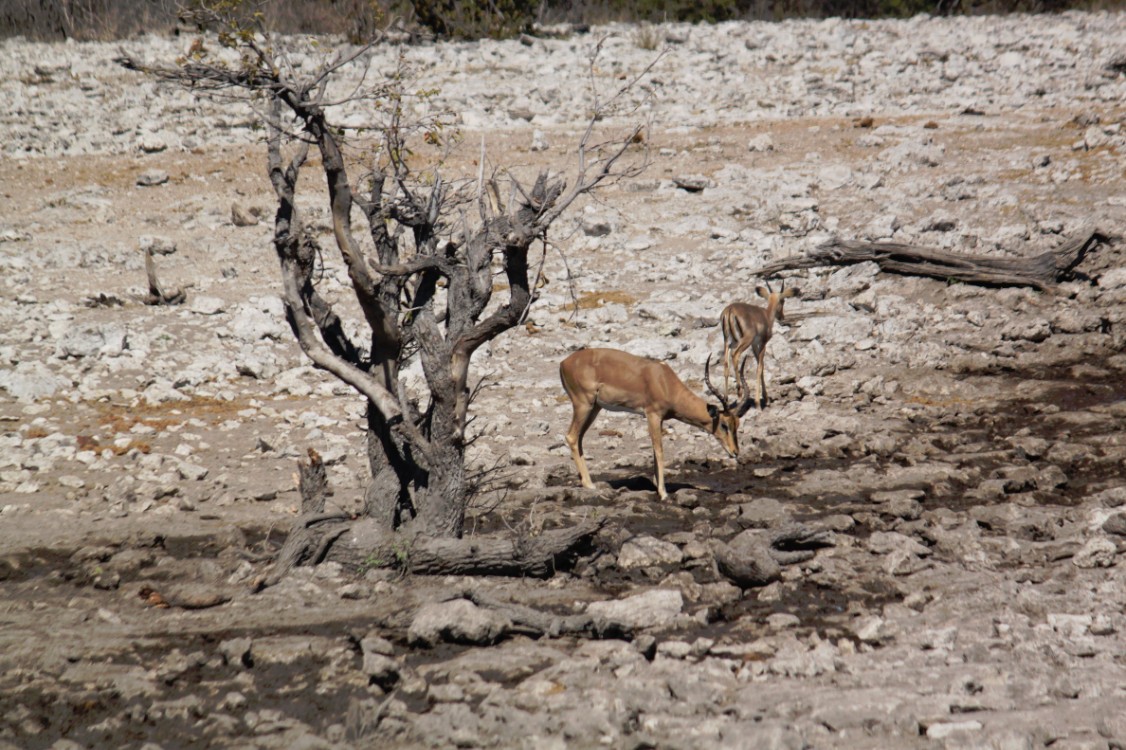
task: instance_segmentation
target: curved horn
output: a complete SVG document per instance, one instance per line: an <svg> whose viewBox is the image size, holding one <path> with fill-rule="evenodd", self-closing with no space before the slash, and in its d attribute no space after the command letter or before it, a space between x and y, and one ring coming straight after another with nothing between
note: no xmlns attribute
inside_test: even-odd
<svg viewBox="0 0 1126 750"><path fill-rule="evenodd" d="M724 410L728 410L728 405L720 392L715 388L710 379L710 360L711 356L709 353L705 367L704 381L708 389L717 399Z"/></svg>

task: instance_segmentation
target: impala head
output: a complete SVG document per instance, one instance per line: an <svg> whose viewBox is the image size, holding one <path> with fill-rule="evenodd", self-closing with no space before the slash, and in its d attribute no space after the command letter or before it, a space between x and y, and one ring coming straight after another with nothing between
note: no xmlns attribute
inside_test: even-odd
<svg viewBox="0 0 1126 750"><path fill-rule="evenodd" d="M770 286L769 282L765 282L765 286L760 285L756 287L756 294L761 297L767 300L768 308L773 306L775 318L780 321L784 321L784 302L785 298L800 296L800 290L792 287L787 290L784 278L779 289L776 293Z"/></svg>
<svg viewBox="0 0 1126 750"><path fill-rule="evenodd" d="M705 367L704 381L708 389L719 401L721 405L708 404L707 408L712 420L709 430L716 438L731 457L737 458L739 454L738 437L739 421L750 407L752 402L746 384L744 374L740 371L738 375L743 388L743 393L748 394L738 403L734 402L728 403L720 392L713 385L710 380L710 354Z"/></svg>

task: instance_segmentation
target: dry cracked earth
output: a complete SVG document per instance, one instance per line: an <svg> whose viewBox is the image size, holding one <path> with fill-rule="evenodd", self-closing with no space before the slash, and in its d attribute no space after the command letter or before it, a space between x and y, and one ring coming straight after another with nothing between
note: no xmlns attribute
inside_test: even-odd
<svg viewBox="0 0 1126 750"><path fill-rule="evenodd" d="M17 39L0 42L4 112L0 128L0 748L649 747L653 748L1126 748L1126 359L1126 248L1119 239L1126 216L1126 16L1070 13L1062 16L888 21L595 28L588 36L407 48L418 75L459 116L467 147L446 168L470 175L482 137L492 161L522 170L570 168L590 80L609 88L643 70L654 33L668 51L650 74L651 167L575 208L544 257L548 280L529 320L479 355L473 467L488 477L468 523L472 535L511 528L530 533L596 516L608 523L573 569L542 580L410 577L376 568L301 567L276 586L252 593L298 510L294 465L312 447L327 459L334 508L358 509L366 475L361 399L304 361L282 320L261 135L248 109L192 96L113 66L116 44L40 45ZM745 417L737 462L708 437L674 421L665 425L670 499L657 500L644 419L607 413L591 429L586 448L597 489L582 490L562 437L571 416L556 365L578 346L613 346L666 361L699 393L705 359L721 348L715 321L727 301L751 299L763 263L807 252L829 237L900 242L1000 257L1029 257L1093 227L1106 234L1068 279L1046 291L891 275L870 264L784 273L802 296L789 301L766 357L770 405ZM717 570L715 547L753 529L768 534L796 522L821 531L830 543L765 586L739 588ZM468 591L560 615L609 610L630 632L619 638L534 637L457 597ZM162 283L187 292L183 306L146 306L143 248L153 246ZM150 59L171 61L188 40L151 37L122 43ZM349 292L340 259L326 254L321 288L346 310ZM312 178L302 200L330 246L323 200ZM603 57L588 67L589 49L604 35ZM375 52L376 69L399 53Z"/></svg>

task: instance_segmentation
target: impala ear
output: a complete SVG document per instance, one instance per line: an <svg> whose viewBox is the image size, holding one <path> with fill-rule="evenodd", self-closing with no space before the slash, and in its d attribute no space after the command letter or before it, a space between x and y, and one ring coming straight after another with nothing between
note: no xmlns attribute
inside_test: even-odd
<svg viewBox="0 0 1126 750"><path fill-rule="evenodd" d="M790 288L786 289L782 296L785 297L800 297L800 289L796 288Z"/></svg>
<svg viewBox="0 0 1126 750"><path fill-rule="evenodd" d="M707 404L707 409L710 416L713 422L718 419L719 415L719 410L715 405L711 404Z"/></svg>
<svg viewBox="0 0 1126 750"><path fill-rule="evenodd" d="M757 295L763 298L769 298L770 291L766 287L759 285L761 286L757 286L755 290Z"/></svg>

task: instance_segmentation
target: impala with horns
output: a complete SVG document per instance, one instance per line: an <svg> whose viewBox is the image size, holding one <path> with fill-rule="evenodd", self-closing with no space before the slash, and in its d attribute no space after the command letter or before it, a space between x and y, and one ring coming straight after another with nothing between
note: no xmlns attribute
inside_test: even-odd
<svg viewBox="0 0 1126 750"><path fill-rule="evenodd" d="M728 403L711 383L709 376L710 355L705 368L705 384L721 404L710 404L690 390L667 364L614 349L590 348L574 352L560 363L560 374L563 386L573 406L573 416L566 438L584 487L594 488L583 454L583 438L601 410L622 411L646 415L656 468L656 485L661 500L668 498L664 481L662 425L666 419L675 419L714 435L731 457L738 457L738 420L750 407L749 398L740 403Z"/></svg>
<svg viewBox="0 0 1126 750"><path fill-rule="evenodd" d="M748 347L754 355L757 363L755 404L758 409L765 408L766 394L764 375L764 362L766 346L772 336L774 320L784 321L784 302L787 298L800 296L800 291L795 288L786 289L784 279L777 293L769 285L756 287L756 293L767 300L766 308L739 302L730 304L720 313L719 324L724 338L724 393L728 392L729 368L738 372L737 398L745 398L745 381L742 374Z"/></svg>

